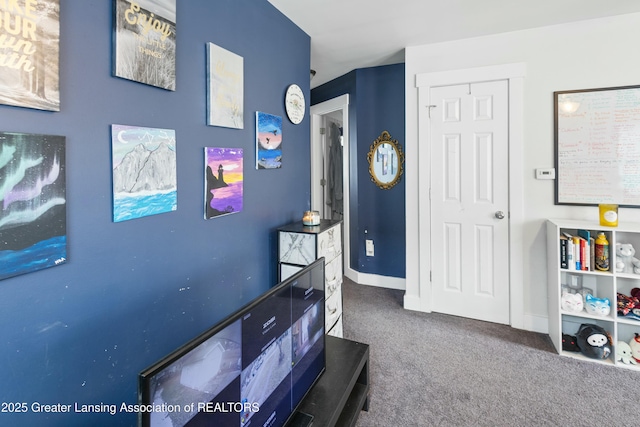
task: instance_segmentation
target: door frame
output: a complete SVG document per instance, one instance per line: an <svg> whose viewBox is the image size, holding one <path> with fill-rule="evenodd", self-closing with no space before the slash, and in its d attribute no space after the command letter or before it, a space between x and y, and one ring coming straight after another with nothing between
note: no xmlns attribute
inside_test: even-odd
<svg viewBox="0 0 640 427"><path fill-rule="evenodd" d="M323 212L323 190L319 183L322 177L323 168L320 129L322 125L322 116L342 109L343 135L343 232L343 269L348 278L353 278L352 270L349 263L350 257L350 207L349 203L350 199L349 150L349 95L345 94L335 98L310 106L311 128L310 148L311 162L311 209Z"/></svg>
<svg viewBox="0 0 640 427"><path fill-rule="evenodd" d="M517 328L524 329L523 246L524 209L524 164L523 160L524 142L524 122L523 118L524 96L524 79L526 72L526 66L523 62L501 65L449 71L418 74L416 78L416 86L418 90L418 164L421 166L418 171L418 180L419 198L418 202L419 256L419 293L418 297L405 295L405 308L429 312L432 310L431 301L432 283L430 278L431 272L431 214L430 190L431 184L431 125L429 120L420 120L432 104L430 98L431 88L443 86L498 80L508 80L509 118L509 152L508 156L509 170L509 254L509 284L510 296L509 300L510 326ZM429 182L429 189L421 188L424 182Z"/></svg>

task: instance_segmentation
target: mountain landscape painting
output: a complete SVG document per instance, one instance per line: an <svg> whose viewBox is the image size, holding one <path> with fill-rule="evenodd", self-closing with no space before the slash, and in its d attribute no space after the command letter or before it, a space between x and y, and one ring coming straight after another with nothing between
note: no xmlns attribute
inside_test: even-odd
<svg viewBox="0 0 640 427"><path fill-rule="evenodd" d="M67 259L65 137L59 136L0 132L0 279L27 273L66 263Z"/></svg>
<svg viewBox="0 0 640 427"><path fill-rule="evenodd" d="M114 20L114 49L113 72L115 76L173 91L176 85L176 0L113 0L115 5Z"/></svg>
<svg viewBox="0 0 640 427"><path fill-rule="evenodd" d="M113 204L113 221L118 222L177 210L176 144L175 130L119 125L113 124L112 129Z"/></svg>
<svg viewBox="0 0 640 427"><path fill-rule="evenodd" d="M221 148L205 147L205 219L209 219L220 216L242 211L243 207L243 149L235 148Z"/></svg>

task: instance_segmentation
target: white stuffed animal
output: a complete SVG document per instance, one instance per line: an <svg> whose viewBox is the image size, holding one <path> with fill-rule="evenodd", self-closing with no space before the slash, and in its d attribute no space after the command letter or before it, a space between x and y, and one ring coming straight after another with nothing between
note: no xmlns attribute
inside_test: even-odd
<svg viewBox="0 0 640 427"><path fill-rule="evenodd" d="M628 243L617 243L615 253L615 267L617 273L630 273L640 274L640 260L635 257L635 250L632 244Z"/></svg>
<svg viewBox="0 0 640 427"><path fill-rule="evenodd" d="M634 359L630 345L627 342L619 341L616 346L616 361L620 361L626 364L631 364L636 365L638 362Z"/></svg>
<svg viewBox="0 0 640 427"><path fill-rule="evenodd" d="M577 313L582 312L584 307L584 303L583 298L581 294L575 294L565 291L563 291L561 299L561 304L562 310L568 312Z"/></svg>

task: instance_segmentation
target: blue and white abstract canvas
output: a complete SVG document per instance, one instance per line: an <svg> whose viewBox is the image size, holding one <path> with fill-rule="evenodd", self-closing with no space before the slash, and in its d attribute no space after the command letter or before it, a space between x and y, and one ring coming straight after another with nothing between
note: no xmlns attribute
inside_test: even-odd
<svg viewBox="0 0 640 427"><path fill-rule="evenodd" d="M66 209L65 137L59 136L0 132L0 280L62 264L67 261Z"/></svg>
<svg viewBox="0 0 640 427"><path fill-rule="evenodd" d="M175 131L170 129L148 128L113 124L112 129L113 203L113 221L118 222L177 210L176 143Z"/></svg>
<svg viewBox="0 0 640 427"><path fill-rule="evenodd" d="M261 112L256 112L256 169L270 169L281 168L282 164L282 117Z"/></svg>

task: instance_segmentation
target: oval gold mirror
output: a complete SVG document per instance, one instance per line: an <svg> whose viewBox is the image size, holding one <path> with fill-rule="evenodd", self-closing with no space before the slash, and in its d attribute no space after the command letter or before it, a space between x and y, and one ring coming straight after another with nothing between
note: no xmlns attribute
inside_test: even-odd
<svg viewBox="0 0 640 427"><path fill-rule="evenodd" d="M379 137L374 141L367 156L369 164L369 171L373 182L382 189L390 189L398 183L403 172L404 155L400 146L397 140L392 140L388 131L383 131Z"/></svg>

